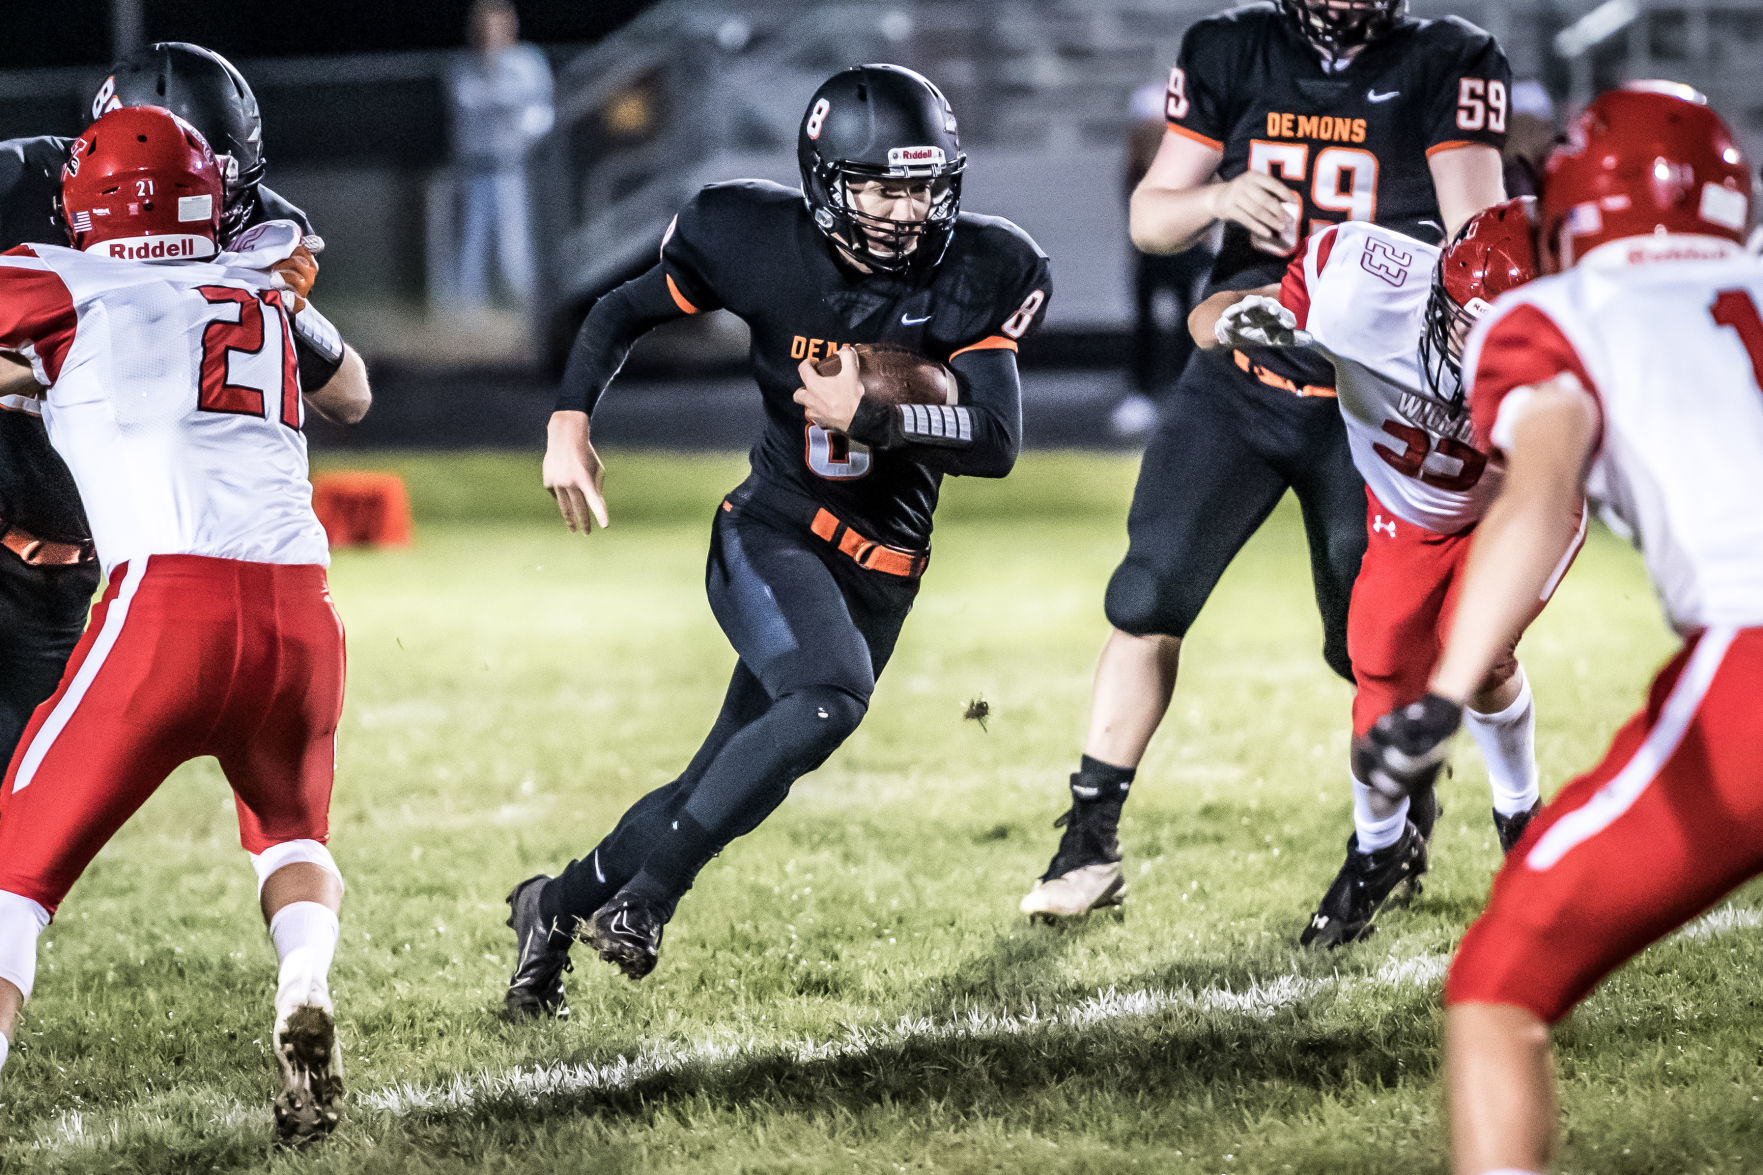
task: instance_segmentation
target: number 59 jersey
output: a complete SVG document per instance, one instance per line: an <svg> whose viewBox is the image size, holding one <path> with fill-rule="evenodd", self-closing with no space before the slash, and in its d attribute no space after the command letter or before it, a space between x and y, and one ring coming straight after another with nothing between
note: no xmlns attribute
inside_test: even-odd
<svg viewBox="0 0 1763 1175"><path fill-rule="evenodd" d="M1290 264L1278 296L1333 364L1338 397L1355 466L1379 501L1408 523L1442 535L1459 533L1479 521L1498 489L1499 475L1475 446L1471 419L1464 413L1454 414L1427 393L1418 351L1439 248L1376 225L1354 222L1330 227L1311 237L1303 253Z"/></svg>
<svg viewBox="0 0 1763 1175"><path fill-rule="evenodd" d="M1588 255L1574 268L1505 295L1471 335L1463 369L1471 375L1470 405L1478 436L1497 451L1512 443L1513 405L1522 403L1530 388L1564 376L1577 380L1599 407L1600 429L1586 491L1632 531L1669 620L1680 634L1711 626L1763 627L1763 373L1763 266L1730 243L1710 238L1670 236L1613 241Z"/></svg>
<svg viewBox="0 0 1763 1175"><path fill-rule="evenodd" d="M192 554L262 563L328 564L328 541L312 510L298 366L291 327L292 295L277 283L269 267L286 256L299 239L297 226L272 221L247 238L251 248L203 262L147 261L91 255L56 246L24 245L0 256L0 347L27 357L40 381L49 385L42 408L50 440L73 474L104 569L151 554Z"/></svg>

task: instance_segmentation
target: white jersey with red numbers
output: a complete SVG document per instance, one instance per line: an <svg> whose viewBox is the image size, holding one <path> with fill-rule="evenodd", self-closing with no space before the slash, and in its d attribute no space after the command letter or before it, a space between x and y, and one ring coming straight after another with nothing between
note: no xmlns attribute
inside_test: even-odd
<svg viewBox="0 0 1763 1175"><path fill-rule="evenodd" d="M292 297L269 269L299 243L299 229L290 222L267 222L241 240L241 249L204 262L142 262L91 255L56 246L26 245L0 256L0 347L28 357L39 380L49 385L41 410L51 442L72 471L104 569L151 554L192 554L262 563L327 564L329 546L312 509L298 370L289 321Z"/></svg>
<svg viewBox="0 0 1763 1175"><path fill-rule="evenodd" d="M1680 633L1711 627L1763 627L1763 265L1733 244L1712 238L1678 236L1615 240L1591 252L1574 268L1504 296L1471 336L1464 369L1473 373L1469 402L1479 438L1496 448L1509 444L1514 412L1532 387L1564 375L1581 383L1600 409L1601 433L1586 489L1632 529L1669 620Z"/></svg>
<svg viewBox="0 0 1763 1175"><path fill-rule="evenodd" d="M1339 401L1355 466L1379 501L1410 524L1438 533L1457 533L1477 523L1498 489L1498 474L1475 447L1468 413L1453 416L1426 393L1419 355L1427 302L1440 249L1375 224L1350 220L1312 235L1287 272L1278 296L1335 366Z"/></svg>

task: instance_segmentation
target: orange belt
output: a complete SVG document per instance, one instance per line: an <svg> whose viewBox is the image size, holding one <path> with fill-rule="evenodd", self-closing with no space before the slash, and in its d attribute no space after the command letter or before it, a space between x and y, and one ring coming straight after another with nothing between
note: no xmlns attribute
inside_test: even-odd
<svg viewBox="0 0 1763 1175"><path fill-rule="evenodd" d="M17 526L6 526L0 537L0 545L11 551L26 564L44 566L70 566L90 562L96 557L91 543L71 543L41 539Z"/></svg>
<svg viewBox="0 0 1763 1175"><path fill-rule="evenodd" d="M1241 370L1267 385L1299 396L1337 398L1337 392L1335 388L1312 385L1299 385L1291 380L1252 361L1242 352L1238 350L1232 352L1236 363Z"/></svg>
<svg viewBox="0 0 1763 1175"><path fill-rule="evenodd" d="M920 578L928 564L929 553L911 551L882 544L865 538L822 507L817 511L810 528L817 537L836 545L840 551L850 557L862 568L907 578Z"/></svg>

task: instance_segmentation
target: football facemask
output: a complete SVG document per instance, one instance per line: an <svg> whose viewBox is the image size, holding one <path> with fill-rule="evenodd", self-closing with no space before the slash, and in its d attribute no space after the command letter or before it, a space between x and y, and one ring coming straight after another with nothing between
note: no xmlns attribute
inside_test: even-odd
<svg viewBox="0 0 1763 1175"><path fill-rule="evenodd" d="M1296 21L1303 35L1319 50L1330 57L1338 57L1388 33L1404 18L1408 0L1279 0L1281 9Z"/></svg>

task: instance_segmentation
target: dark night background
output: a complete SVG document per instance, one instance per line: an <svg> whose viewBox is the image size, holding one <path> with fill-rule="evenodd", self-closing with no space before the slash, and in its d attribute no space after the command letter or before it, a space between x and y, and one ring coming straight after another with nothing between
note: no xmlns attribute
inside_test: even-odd
<svg viewBox="0 0 1763 1175"><path fill-rule="evenodd" d="M142 0L142 21L145 40L191 40L237 58L448 48L461 46L470 0L423 0L396 2L317 0ZM110 0L6 0L0 23L0 69L107 64L112 58ZM523 39L543 44L584 44L598 39L647 7L646 0L517 0Z"/></svg>

